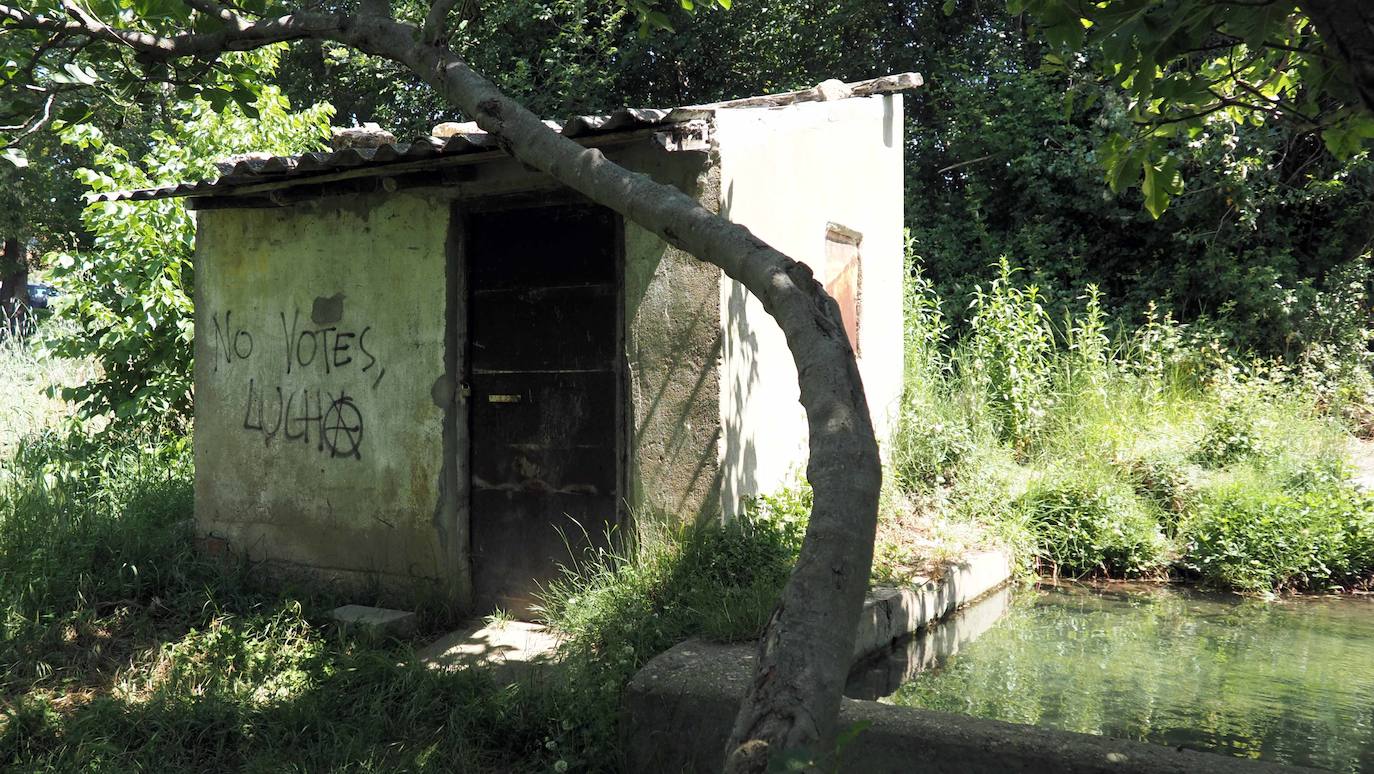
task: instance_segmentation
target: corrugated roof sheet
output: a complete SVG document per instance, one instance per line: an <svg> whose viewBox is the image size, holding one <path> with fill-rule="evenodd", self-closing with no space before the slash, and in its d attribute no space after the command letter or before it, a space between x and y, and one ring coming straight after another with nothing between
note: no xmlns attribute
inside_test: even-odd
<svg viewBox="0 0 1374 774"><path fill-rule="evenodd" d="M309 177L366 167L377 167L494 150L498 145L486 132L459 133L449 138L428 137L409 143L384 144L375 148L352 148L290 156L241 157L220 165L220 176L217 180L178 184L146 189L104 193L91 197L93 201L147 200L175 197L232 194L234 187L299 179L306 183ZM614 134L677 124L705 117L722 108L780 107L799 102L872 95L916 88L924 84L918 73L902 73L848 84L833 80L825 82L812 89L667 110L625 108L606 115L575 116L561 123L546 121L548 125L567 137L580 138Z"/></svg>
<svg viewBox="0 0 1374 774"><path fill-rule="evenodd" d="M221 164L219 179L170 185L153 188L103 193L92 197L92 201L144 200L229 193L233 187L311 176L362 167L380 166L493 150L498 146L489 134L478 132L454 135L448 138L428 137L409 143L386 144L376 148L350 148L332 151L311 152L295 156L275 156L260 158L239 158L231 164ZM680 123L702 117L703 110L688 108L669 110L624 108L607 115L574 116L562 123L545 121L566 137L581 138L619 133Z"/></svg>

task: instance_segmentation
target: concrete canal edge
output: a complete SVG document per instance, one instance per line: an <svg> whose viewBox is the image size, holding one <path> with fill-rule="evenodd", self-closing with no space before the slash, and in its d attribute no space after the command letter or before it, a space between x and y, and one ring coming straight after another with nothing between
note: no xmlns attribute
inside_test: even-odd
<svg viewBox="0 0 1374 774"><path fill-rule="evenodd" d="M1297 771L1289 767L1213 754L845 698L839 718L842 728L863 727L842 750L839 770L870 773L925 772L972 774L1015 772L1152 774L1206 771L1215 774ZM625 768L632 772L719 772L730 728L753 671L754 644L725 645L689 640L652 659L634 678L626 690L620 725ZM1005 554L988 552L968 556L933 578L906 589L876 589L866 606L855 651L856 663L1007 584L1012 570Z"/></svg>
<svg viewBox="0 0 1374 774"><path fill-rule="evenodd" d="M1011 578L1011 567L1008 555L1000 551L983 551L970 554L959 561L946 564L935 577L920 579L905 588L879 587L870 592L860 623L855 645L854 662L859 661L886 648L894 642L952 614L959 609L1007 584Z"/></svg>

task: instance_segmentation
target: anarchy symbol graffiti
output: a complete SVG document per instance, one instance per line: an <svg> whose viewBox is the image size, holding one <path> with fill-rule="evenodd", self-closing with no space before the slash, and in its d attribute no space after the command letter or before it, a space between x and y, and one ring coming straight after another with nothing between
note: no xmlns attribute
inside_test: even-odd
<svg viewBox="0 0 1374 774"><path fill-rule="evenodd" d="M323 446L328 448L332 457L353 457L361 460L360 447L363 435L363 420L360 412L353 400L342 392L337 399L333 400L321 421L320 441Z"/></svg>

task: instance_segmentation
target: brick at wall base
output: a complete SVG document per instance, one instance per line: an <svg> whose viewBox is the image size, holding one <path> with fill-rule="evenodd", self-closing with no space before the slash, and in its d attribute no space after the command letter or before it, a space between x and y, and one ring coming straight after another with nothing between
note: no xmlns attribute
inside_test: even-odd
<svg viewBox="0 0 1374 774"><path fill-rule="evenodd" d="M228 562L232 557L229 541L225 538L214 536L201 536L194 539L194 543L197 550L202 556L221 562Z"/></svg>

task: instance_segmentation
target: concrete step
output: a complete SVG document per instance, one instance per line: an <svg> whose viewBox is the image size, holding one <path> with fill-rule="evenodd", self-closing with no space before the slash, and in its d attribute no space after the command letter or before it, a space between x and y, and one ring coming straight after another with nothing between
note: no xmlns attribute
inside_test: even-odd
<svg viewBox="0 0 1374 774"><path fill-rule="evenodd" d="M490 623L475 621L468 625L448 634L415 652L418 660L430 668L451 670L469 668L480 668L490 671L496 679L513 682L529 676L554 663L555 650L559 640L555 633L542 625L517 621L499 621Z"/></svg>

